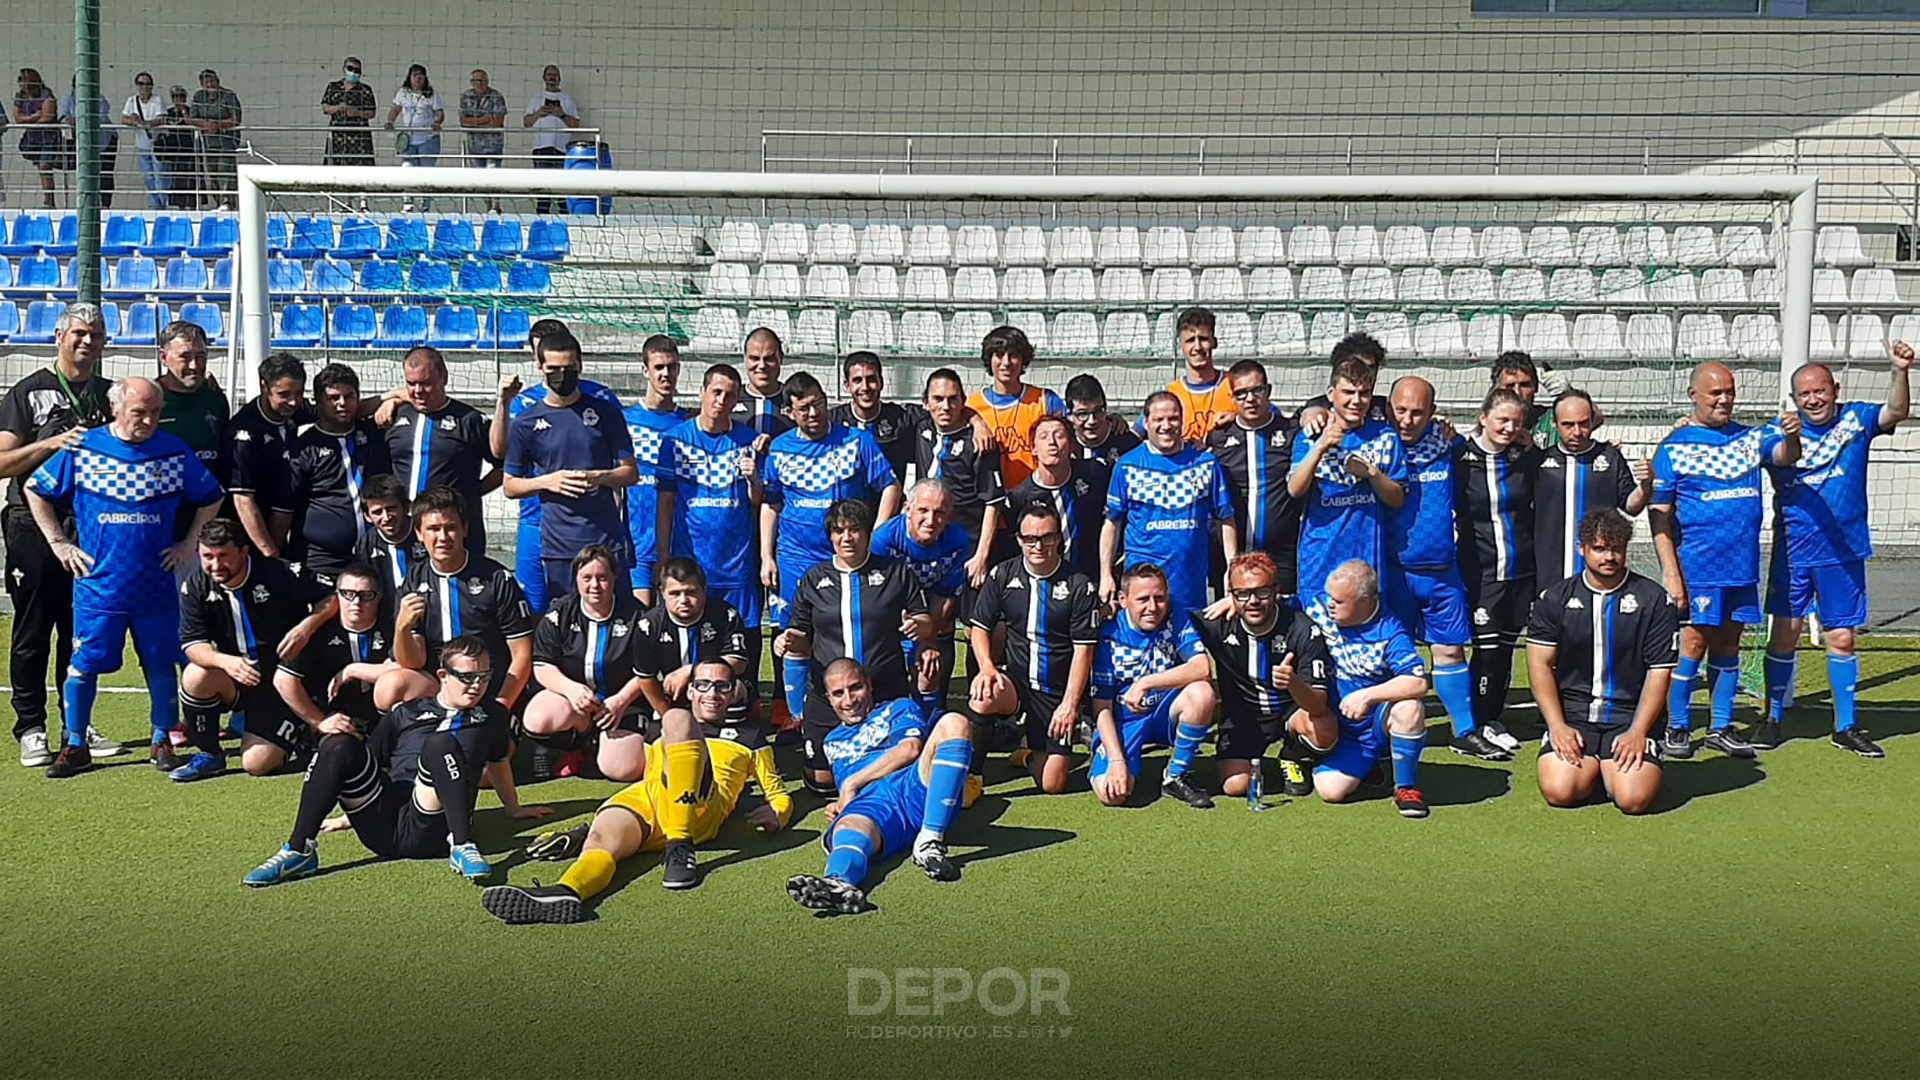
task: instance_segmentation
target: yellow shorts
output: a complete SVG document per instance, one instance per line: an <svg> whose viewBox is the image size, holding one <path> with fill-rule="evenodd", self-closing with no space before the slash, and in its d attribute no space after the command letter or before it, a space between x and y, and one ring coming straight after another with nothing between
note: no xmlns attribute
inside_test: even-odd
<svg viewBox="0 0 1920 1080"><path fill-rule="evenodd" d="M690 840L697 844L712 841L738 802L754 772L753 752L730 740L710 739L706 741L706 775L699 786ZM658 739L649 745L645 779L626 787L602 804L601 809L616 807L633 814L645 823L649 832L641 851L660 851L667 845L659 811L666 798L664 745Z"/></svg>

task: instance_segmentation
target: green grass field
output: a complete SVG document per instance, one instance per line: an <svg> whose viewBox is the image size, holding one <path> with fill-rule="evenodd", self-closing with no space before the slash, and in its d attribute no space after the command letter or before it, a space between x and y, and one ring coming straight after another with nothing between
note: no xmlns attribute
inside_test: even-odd
<svg viewBox="0 0 1920 1080"><path fill-rule="evenodd" d="M1426 822L1402 821L1381 798L1343 807L1301 799L1257 815L1233 799L1206 813L1163 802L1103 811L1086 792L1044 798L995 759L989 795L964 816L954 838L966 879L944 887L888 859L872 915L817 920L784 896L786 876L820 869L818 804L773 838L732 827L703 857L704 886L686 894L664 892L651 857L627 865L587 926L508 928L483 915L474 889L439 863L376 864L348 833L323 837L321 877L256 893L238 880L285 839L300 780L295 776L173 785L138 763L58 783L0 763L0 954L5 956L6 1074L40 1076L1002 1075L1251 1074L1501 1076L1915 1076L1920 1050L1908 1029L1919 992L1920 835L1911 796L1920 780L1920 740L1890 737L1887 761L1863 762L1826 744L1824 665L1807 653L1791 745L1752 764L1709 755L1671 767L1662 813L1632 821L1605 807L1553 812L1538 799L1531 750L1505 768L1429 750L1422 782L1436 810ZM973 998L935 1015L849 1015L850 969L1055 970L1071 1015L994 1015ZM1920 641L1878 638L1864 660L1865 724L1885 737L1920 731ZM525 788L524 800L556 807L555 823L584 822L612 785L573 779ZM481 847L500 862L546 824L506 821L486 794L478 826ZM103 694L99 725L110 735L144 743L144 698ZM554 880L558 865L506 865L505 878ZM872 978L855 974L865 1003L878 998ZM1013 1000L1003 976L991 1000Z"/></svg>

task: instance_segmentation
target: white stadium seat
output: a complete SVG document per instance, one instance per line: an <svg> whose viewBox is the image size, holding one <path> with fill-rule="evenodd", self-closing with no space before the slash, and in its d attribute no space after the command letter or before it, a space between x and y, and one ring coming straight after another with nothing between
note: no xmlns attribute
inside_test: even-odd
<svg viewBox="0 0 1920 1080"><path fill-rule="evenodd" d="M1702 301L1709 303L1745 303L1747 293L1745 276L1740 270L1723 267L1716 267L1702 271L1699 282L1699 290Z"/></svg>
<svg viewBox="0 0 1920 1080"><path fill-rule="evenodd" d="M1620 266L1624 261L1620 232L1614 228L1605 226L1588 226L1580 229L1575 237L1575 256L1579 263L1590 268L1602 268Z"/></svg>
<svg viewBox="0 0 1920 1080"><path fill-rule="evenodd" d="M903 295L907 300L943 303L950 299L951 293L947 271L938 265L913 265L906 272L903 285Z"/></svg>
<svg viewBox="0 0 1920 1080"><path fill-rule="evenodd" d="M954 301L963 303L984 302L996 302L999 298L998 281L992 268L984 266L963 266L955 270L952 284Z"/></svg>
<svg viewBox="0 0 1920 1080"><path fill-rule="evenodd" d="M1122 312L1108 315L1103 324L1101 344L1103 352L1110 355L1121 354L1145 354L1153 351L1149 321L1146 315L1140 312Z"/></svg>
<svg viewBox="0 0 1920 1080"><path fill-rule="evenodd" d="M1499 296L1503 303L1524 303L1541 302L1546 299L1545 281L1541 270L1529 268L1518 268L1505 271L1501 274Z"/></svg>
<svg viewBox="0 0 1920 1080"><path fill-rule="evenodd" d="M1418 316L1413 330L1415 352L1422 356L1436 358L1455 358L1465 356L1467 351L1464 333L1464 325L1457 314L1449 312L1425 314Z"/></svg>
<svg viewBox="0 0 1920 1080"><path fill-rule="evenodd" d="M1130 226L1106 226L1101 229L1098 235L1096 251L1096 264L1104 267L1121 266L1138 266L1141 261L1141 238L1138 228Z"/></svg>
<svg viewBox="0 0 1920 1080"><path fill-rule="evenodd" d="M1310 266L1301 271L1299 298L1305 301L1340 301L1346 299L1345 284L1343 274L1336 266Z"/></svg>
<svg viewBox="0 0 1920 1080"><path fill-rule="evenodd" d="M1047 320L1042 313L1035 311L1014 311L1008 313L1008 320L1007 324L1021 330L1028 338L1030 343L1038 354L1045 355L1050 346L1050 338Z"/></svg>
<svg viewBox="0 0 1920 1080"><path fill-rule="evenodd" d="M740 348L744 334L739 310L729 307L707 307L697 310L688 344L693 352L731 355Z"/></svg>
<svg viewBox="0 0 1920 1080"><path fill-rule="evenodd" d="M1402 302L1440 302L1445 300L1445 286L1442 272L1436 267L1422 266L1409 268L1401 272L1397 286L1397 295Z"/></svg>
<svg viewBox="0 0 1920 1080"><path fill-rule="evenodd" d="M1144 301L1146 297L1145 281L1142 272L1136 267L1116 267L1106 269L1101 272L1099 283L1099 298L1104 303L1123 303Z"/></svg>
<svg viewBox="0 0 1920 1080"><path fill-rule="evenodd" d="M1153 317L1149 340L1158 355L1169 356L1177 358L1181 355L1178 348L1177 317L1173 311L1166 311ZM1216 355L1218 355L1218 335L1216 318Z"/></svg>
<svg viewBox="0 0 1920 1080"><path fill-rule="evenodd" d="M1052 328L1052 347L1057 354L1083 356L1090 355L1098 350L1100 342L1098 320L1093 313L1073 311L1060 314L1054 321ZM979 345L976 339L975 348Z"/></svg>
<svg viewBox="0 0 1920 1080"><path fill-rule="evenodd" d="M1519 347L1537 358L1555 359L1571 356L1573 352L1567 320L1560 314L1535 312L1525 315L1521 323Z"/></svg>
<svg viewBox="0 0 1920 1080"><path fill-rule="evenodd" d="M1735 352L1743 358L1758 360L1774 360L1780 357L1782 350L1778 321L1774 315L1749 313L1734 316L1730 336L1730 343Z"/></svg>
<svg viewBox="0 0 1920 1080"><path fill-rule="evenodd" d="M1674 357L1673 323L1669 315L1641 313L1629 316L1625 332L1625 342L1631 356L1637 359L1665 359Z"/></svg>
<svg viewBox="0 0 1920 1080"><path fill-rule="evenodd" d="M1672 269L1663 269L1657 273L1649 284L1648 292L1649 300L1655 303L1697 303L1698 299L1696 278L1689 272Z"/></svg>
<svg viewBox="0 0 1920 1080"><path fill-rule="evenodd" d="M799 268L793 264L775 263L763 263L758 275L754 290L756 296L769 299L796 299L802 295L802 284Z"/></svg>
<svg viewBox="0 0 1920 1080"><path fill-rule="evenodd" d="M960 227L954 240L954 262L960 266L996 266L1000 263L999 234L992 226L972 225Z"/></svg>
<svg viewBox="0 0 1920 1080"><path fill-rule="evenodd" d="M1732 348L1728 338L1726 322L1720 315L1697 313L1683 316L1678 326L1677 351L1681 357L1697 360L1723 360L1731 355Z"/></svg>
<svg viewBox="0 0 1920 1080"><path fill-rule="evenodd" d="M1813 271L1813 303L1825 305L1844 305L1848 300L1846 273L1839 269L1822 267Z"/></svg>
<svg viewBox="0 0 1920 1080"><path fill-rule="evenodd" d="M1778 271L1772 268L1755 269L1749 282L1749 299L1756 303L1778 303L1781 299L1781 280Z"/></svg>
<svg viewBox="0 0 1920 1080"><path fill-rule="evenodd" d="M1416 225L1398 225L1387 228L1382 246L1382 260L1389 266L1398 268L1422 266L1428 266L1434 261L1426 229Z"/></svg>
<svg viewBox="0 0 1920 1080"><path fill-rule="evenodd" d="M709 267L704 279L702 291L705 296L719 298L736 298L748 296L751 292L751 280L748 268L741 263L714 263Z"/></svg>
<svg viewBox="0 0 1920 1080"><path fill-rule="evenodd" d="M1378 230L1372 225L1347 225L1339 228L1334 243L1336 261L1343 266L1368 266L1379 265L1382 261Z"/></svg>
<svg viewBox="0 0 1920 1080"><path fill-rule="evenodd" d="M1745 225L1727 226L1720 235L1720 246L1721 258L1724 263L1735 268L1749 269L1774 265L1776 261L1768 235L1759 226Z"/></svg>
<svg viewBox="0 0 1920 1080"><path fill-rule="evenodd" d="M851 223L823 223L815 227L812 243L812 260L816 263L850 263L855 260L858 249L855 233Z"/></svg>
<svg viewBox="0 0 1920 1080"><path fill-rule="evenodd" d="M1836 342L1832 323L1828 316L1821 314L1811 316L1809 328L1809 358L1815 360L1838 360L1842 358L1842 352Z"/></svg>
<svg viewBox="0 0 1920 1080"><path fill-rule="evenodd" d="M1886 328L1881 316L1876 314L1856 314L1848 317L1846 321L1847 344L1846 354L1849 359L1860 361L1873 361L1884 360L1887 356L1887 339Z"/></svg>
<svg viewBox="0 0 1920 1080"><path fill-rule="evenodd" d="M1192 243L1192 261L1199 267L1228 267L1237 266L1239 261L1233 229L1226 226L1201 226L1195 230Z"/></svg>
<svg viewBox="0 0 1920 1080"><path fill-rule="evenodd" d="M1293 228L1289 234L1287 244L1290 261L1296 265L1320 265L1337 263L1332 233L1326 226L1312 225L1300 225Z"/></svg>
<svg viewBox="0 0 1920 1080"><path fill-rule="evenodd" d="M950 265L953 260L952 233L946 225L915 225L909 233L907 247L907 262L912 265L942 267Z"/></svg>
<svg viewBox="0 0 1920 1080"><path fill-rule="evenodd" d="M1577 262L1570 230L1563 226L1537 226L1528 233L1527 253L1528 259L1534 266L1546 268L1571 265Z"/></svg>
<svg viewBox="0 0 1920 1080"><path fill-rule="evenodd" d="M809 258L811 246L805 225L791 222L781 222L770 225L765 235L763 245L763 258L769 261L804 262Z"/></svg>
<svg viewBox="0 0 1920 1080"><path fill-rule="evenodd" d="M1009 266L1045 266L1049 260L1048 241L1045 231L1039 225L1008 226L1001 252L1002 261Z"/></svg>
<svg viewBox="0 0 1920 1080"><path fill-rule="evenodd" d="M1873 269L1859 269L1853 275L1850 285L1850 294L1853 302L1871 304L1896 304L1900 302L1893 271L1885 268Z"/></svg>
<svg viewBox="0 0 1920 1080"><path fill-rule="evenodd" d="M1480 261L1472 229L1462 226L1440 226L1433 231L1430 244L1432 259L1439 266L1459 266L1476 264Z"/></svg>
<svg viewBox="0 0 1920 1080"><path fill-rule="evenodd" d="M1621 334L1619 320L1611 314L1587 313L1576 316L1572 330L1573 351L1582 358L1595 359L1622 359L1628 355Z"/></svg>
<svg viewBox="0 0 1920 1080"><path fill-rule="evenodd" d="M1520 228L1510 226L1490 226L1482 231L1480 238L1480 259L1483 264L1491 268L1526 265L1525 240Z"/></svg>
<svg viewBox="0 0 1920 1080"><path fill-rule="evenodd" d="M1617 303L1647 303L1647 295L1643 271L1623 267L1604 270L1601 275L1598 288L1598 297L1602 302Z"/></svg>
<svg viewBox="0 0 1920 1080"><path fill-rule="evenodd" d="M1251 270L1249 277L1249 298L1258 301L1282 301L1291 300L1295 298L1294 281L1291 271L1283 267L1273 266L1261 266Z"/></svg>
<svg viewBox="0 0 1920 1080"><path fill-rule="evenodd" d="M1447 298L1454 302L1494 302L1497 298L1498 292L1492 272L1486 268L1460 268L1451 272L1447 281Z"/></svg>
<svg viewBox="0 0 1920 1080"><path fill-rule="evenodd" d="M859 236L858 261L864 264L897 264L903 261L906 255L906 237L900 226L889 224L871 224L862 229Z"/></svg>
<svg viewBox="0 0 1920 1080"><path fill-rule="evenodd" d="M1039 303L1047 300L1047 288L1044 269L1037 267L1013 267L1006 270L1001 280L1001 296L1004 301Z"/></svg>
<svg viewBox="0 0 1920 1080"><path fill-rule="evenodd" d="M1055 271L1051 279L1049 297L1054 303L1093 303L1098 299L1093 270L1085 267L1070 267Z"/></svg>
<svg viewBox="0 0 1920 1080"><path fill-rule="evenodd" d="M1669 266L1674 263L1668 235L1662 226L1633 226L1627 230L1623 254L1628 265L1644 268Z"/></svg>
<svg viewBox="0 0 1920 1080"><path fill-rule="evenodd" d="M851 295L851 286L847 269L842 266L816 264L808 269L805 286L805 296L811 299L848 299Z"/></svg>
<svg viewBox="0 0 1920 1080"><path fill-rule="evenodd" d="M1194 298L1194 281L1192 272L1184 267L1162 267L1153 270L1149 295L1152 302L1179 304L1192 302Z"/></svg>
<svg viewBox="0 0 1920 1080"><path fill-rule="evenodd" d="M1247 300L1247 287L1243 276L1237 267L1225 266L1211 266L1201 270L1198 278L1196 297L1203 302L1221 302L1238 303Z"/></svg>
<svg viewBox="0 0 1920 1080"><path fill-rule="evenodd" d="M1052 232L1050 238L1050 263L1055 266L1092 266L1095 261L1095 248L1091 230L1082 226L1058 226ZM1056 341L1059 336L1056 330Z"/></svg>
<svg viewBox="0 0 1920 1080"><path fill-rule="evenodd" d="M1150 267L1185 267L1190 264L1189 243L1186 229L1174 226L1154 226L1148 230L1141 253L1141 262Z"/></svg>
<svg viewBox="0 0 1920 1080"><path fill-rule="evenodd" d="M1888 328L1888 341L1920 342L1920 314L1902 314L1893 317Z"/></svg>
<svg viewBox="0 0 1920 1080"><path fill-rule="evenodd" d="M1823 265L1847 268L1871 266L1873 261L1865 255L1861 235L1855 226L1824 226L1819 229L1816 241L1816 262Z"/></svg>
<svg viewBox="0 0 1920 1080"><path fill-rule="evenodd" d="M1217 356L1228 359L1239 359L1253 356L1256 351L1255 327L1250 316L1247 312L1230 311L1217 313L1216 320Z"/></svg>
<svg viewBox="0 0 1920 1080"><path fill-rule="evenodd" d="M861 309L852 311L847 324L847 343L849 350L893 351L897 346L892 316L886 311Z"/></svg>
<svg viewBox="0 0 1920 1080"><path fill-rule="evenodd" d="M1592 271L1584 267L1555 269L1548 280L1547 293L1549 300L1562 303L1592 303L1597 297L1597 285Z"/></svg>
<svg viewBox="0 0 1920 1080"><path fill-rule="evenodd" d="M891 265L863 265L857 270L854 280L854 298L863 301L887 301L900 299L900 287L897 270Z"/></svg>
<svg viewBox="0 0 1920 1080"><path fill-rule="evenodd" d="M1286 248L1283 242L1283 230L1276 226L1249 226L1241 233L1239 248L1239 257L1242 264L1251 267L1283 265L1286 261Z"/></svg>
<svg viewBox="0 0 1920 1080"><path fill-rule="evenodd" d="M834 356L839 353L837 313L831 309L806 309L801 311L794 324L792 337L788 343L794 354Z"/></svg>
<svg viewBox="0 0 1920 1080"><path fill-rule="evenodd" d="M956 312L949 322L947 332L947 349L954 352L978 354L983 339L997 325L993 312L977 310L963 310Z"/></svg>
<svg viewBox="0 0 1920 1080"><path fill-rule="evenodd" d="M710 242L715 258L721 260L744 262L758 261L762 256L762 237L758 223L729 221L721 224Z"/></svg>
<svg viewBox="0 0 1920 1080"><path fill-rule="evenodd" d="M1365 266L1354 269L1349 277L1347 292L1348 299L1355 301L1374 301L1393 302L1396 298L1392 271L1382 266Z"/></svg>
<svg viewBox="0 0 1920 1080"><path fill-rule="evenodd" d="M1313 316L1308 335L1309 356L1325 356L1330 354L1334 345L1350 332L1349 317L1345 312L1321 312Z"/></svg>
<svg viewBox="0 0 1920 1080"><path fill-rule="evenodd" d="M1295 312L1271 312L1262 316L1257 325L1256 336L1256 346L1260 356L1267 357L1297 357L1306 355L1307 345L1306 327L1301 315Z"/></svg>
<svg viewBox="0 0 1920 1080"><path fill-rule="evenodd" d="M904 352L915 355L925 355L939 353L945 349L945 325L940 314L934 311L908 310L901 315L899 327L899 347Z"/></svg>
<svg viewBox="0 0 1920 1080"><path fill-rule="evenodd" d="M1401 311L1368 313L1362 320L1360 329L1376 338L1390 355L1412 351L1414 347L1413 331L1406 314Z"/></svg>
<svg viewBox="0 0 1920 1080"><path fill-rule="evenodd" d="M792 335L792 317L789 311L783 308L753 308L748 311L744 325L747 332L762 328L771 329L785 343Z"/></svg>
<svg viewBox="0 0 1920 1080"><path fill-rule="evenodd" d="M1677 227L1673 235L1673 254L1678 265L1693 268L1701 268L1719 265L1720 257L1717 240L1712 229L1707 226L1694 225Z"/></svg>
<svg viewBox="0 0 1920 1080"><path fill-rule="evenodd" d="M1469 355L1484 358L1491 358L1518 346L1518 334L1511 316L1492 314L1481 314L1470 317L1466 327L1466 342Z"/></svg>

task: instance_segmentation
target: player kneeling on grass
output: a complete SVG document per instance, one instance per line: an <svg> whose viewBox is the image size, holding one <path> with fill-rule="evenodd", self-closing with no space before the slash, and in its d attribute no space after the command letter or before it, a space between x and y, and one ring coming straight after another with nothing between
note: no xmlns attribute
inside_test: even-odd
<svg viewBox="0 0 1920 1080"><path fill-rule="evenodd" d="M1551 586L1535 602L1528 628L1528 659L1531 685L1548 729L1538 760L1539 786L1548 804L1560 807L1576 806L1591 798L1598 783L1625 814L1642 814L1650 809L1663 783L1659 745L1649 734L1664 715L1671 678L1678 661L1679 611L1661 583L1627 570L1632 524L1622 512L1609 508L1588 513L1579 526L1580 551L1586 567L1581 574Z"/></svg>
<svg viewBox="0 0 1920 1080"><path fill-rule="evenodd" d="M437 695L404 703L386 714L369 737L344 718L330 716L322 725L323 736L306 772L293 833L280 851L242 879L247 886L263 887L310 875L320 869L316 840L333 806L339 805L362 843L378 857L416 859L447 857L454 871L471 880L487 876L492 869L472 840L473 817L482 767L510 818L546 817L551 808L520 805L509 760L509 720L503 708L484 698L496 661L478 636L459 636L442 648Z"/></svg>
<svg viewBox="0 0 1920 1080"><path fill-rule="evenodd" d="M297 656L283 658L273 678L274 689L295 715L318 733L344 729L335 720L346 720L363 733L372 729L382 713L397 703L378 701L373 688L381 677L398 666L391 659L390 627L380 625L382 595L378 572L363 562L354 562L337 572L333 591L338 603L338 617L322 624L311 643Z"/></svg>
<svg viewBox="0 0 1920 1080"><path fill-rule="evenodd" d="M1192 760L1211 729L1217 700L1207 653L1184 612L1171 612L1167 575L1156 565L1141 562L1127 569L1120 583L1121 610L1103 629L1092 673L1096 719L1089 778L1093 792L1105 806L1124 805L1142 768L1144 749L1148 742L1173 748L1162 782L1163 793L1202 810L1215 806L1210 795L1190 781Z"/></svg>
<svg viewBox="0 0 1920 1080"><path fill-rule="evenodd" d="M839 797L826 808L831 824L826 843L830 853L823 876L799 875L787 880L787 892L798 904L813 910L854 915L874 908L862 888L872 860L911 844L911 861L935 881L958 881L960 870L948 857L945 836L960 812L973 749L970 722L961 713L945 713L929 732L917 706L905 697L874 706L870 676L862 665L844 657L830 664L824 676L826 695L841 724L825 738L824 751L833 768Z"/></svg>
<svg viewBox="0 0 1920 1080"><path fill-rule="evenodd" d="M642 851L664 851L662 886L679 891L699 884L695 845L711 841L735 808L750 778L757 777L767 802L748 818L761 831L775 832L789 822L793 808L763 732L733 727L728 716L747 689L725 659L698 661L688 687L690 709L672 708L661 719L661 737L649 748L646 778L625 788L600 807L589 827L542 837L529 851L580 849L580 855L553 886L496 885L482 892L484 910L509 924L584 922L591 917L585 903L610 886L618 862Z"/></svg>
<svg viewBox="0 0 1920 1080"><path fill-rule="evenodd" d="M557 600L535 627L533 677L542 689L529 701L521 727L528 738L566 754L559 774L572 775L584 758L584 751L597 745L596 764L606 779L627 783L639 781L646 772L646 742L639 726L644 717L642 687L635 661L642 609L627 587L627 575L611 548L596 544L579 551L570 564L575 591Z"/></svg>
<svg viewBox="0 0 1920 1080"><path fill-rule="evenodd" d="M1407 818L1424 818L1430 813L1417 784L1418 763L1424 744L1426 724L1422 700L1428 689L1425 666L1405 626L1382 606L1377 572L1361 560L1347 560L1332 571L1320 596L1303 600L1302 609L1320 630L1333 657L1340 723L1337 745L1314 769L1315 789L1325 802L1344 802L1354 795L1382 757L1383 741L1390 745L1397 811Z"/></svg>

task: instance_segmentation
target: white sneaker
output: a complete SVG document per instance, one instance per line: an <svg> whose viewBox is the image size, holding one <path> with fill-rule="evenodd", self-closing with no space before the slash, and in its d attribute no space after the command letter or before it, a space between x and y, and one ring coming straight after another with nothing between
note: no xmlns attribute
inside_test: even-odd
<svg viewBox="0 0 1920 1080"><path fill-rule="evenodd" d="M96 759L121 756L127 752L124 746L103 736L90 724L86 731L86 739L91 756Z"/></svg>
<svg viewBox="0 0 1920 1080"><path fill-rule="evenodd" d="M20 740L20 764L24 767L43 767L52 763L53 757L48 748L48 739L44 732L36 730L25 733Z"/></svg>
<svg viewBox="0 0 1920 1080"><path fill-rule="evenodd" d="M1510 753L1517 753L1521 746L1520 741L1501 726L1489 723L1480 728L1482 737Z"/></svg>

